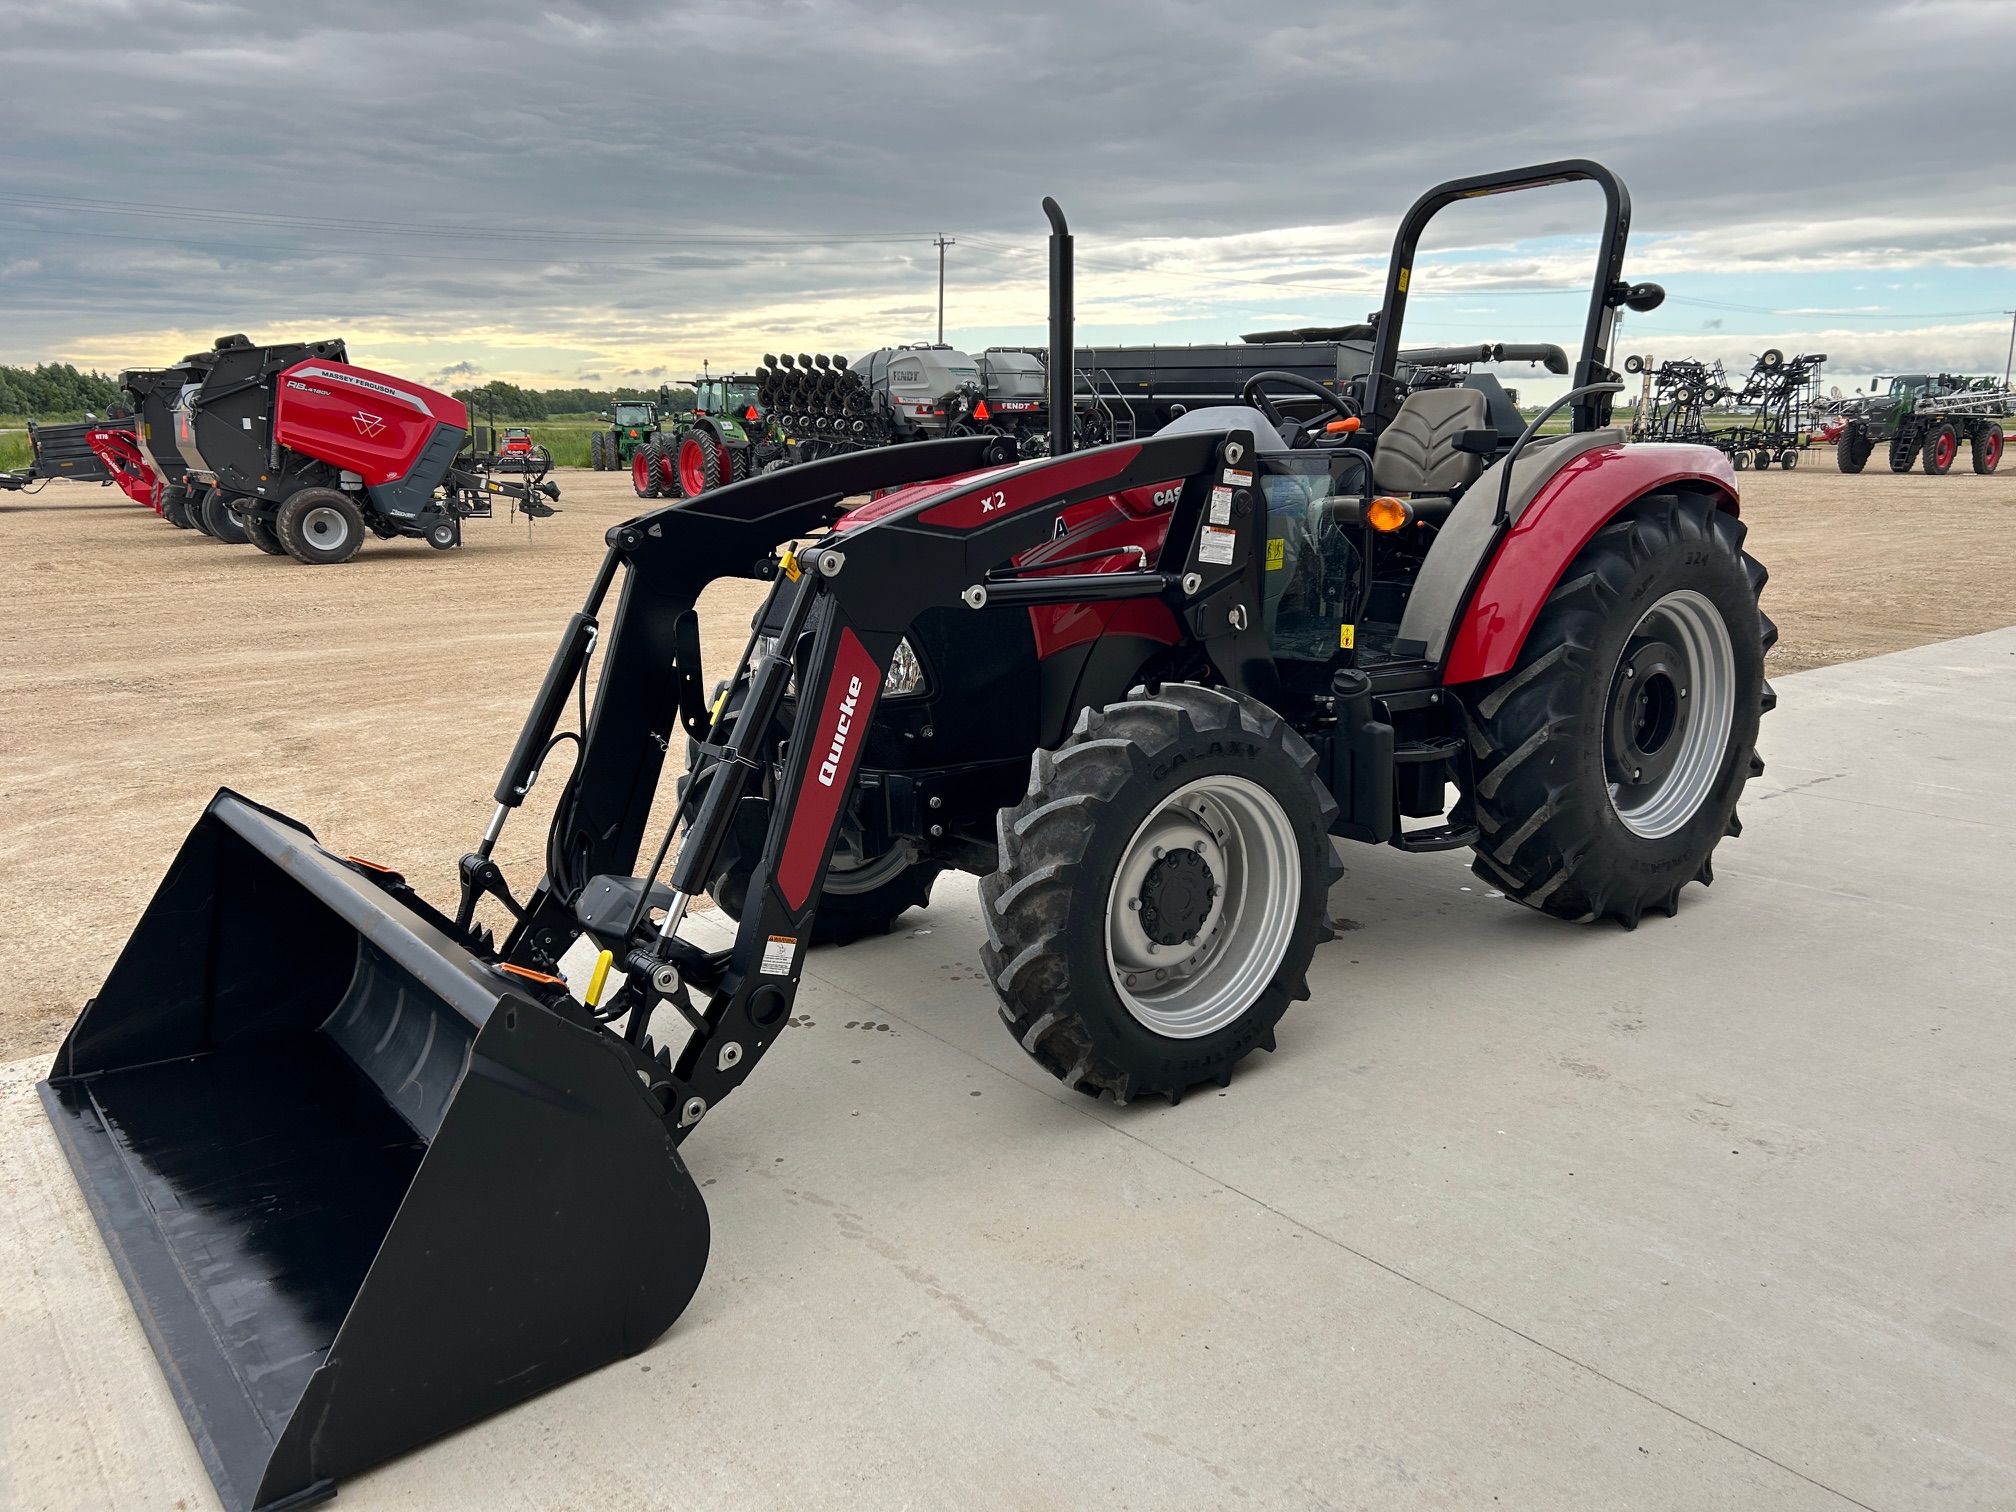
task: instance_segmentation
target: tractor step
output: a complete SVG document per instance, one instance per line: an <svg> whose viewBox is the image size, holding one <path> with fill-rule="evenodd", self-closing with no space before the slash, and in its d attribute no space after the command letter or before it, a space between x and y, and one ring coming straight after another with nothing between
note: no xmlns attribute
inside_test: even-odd
<svg viewBox="0 0 2016 1512"><path fill-rule="evenodd" d="M1396 848L1411 853L1437 852L1463 848L1475 845L1481 837L1481 830L1474 824L1445 824L1431 828L1409 832L1396 830L1388 842Z"/></svg>
<svg viewBox="0 0 2016 1512"><path fill-rule="evenodd" d="M1398 742L1393 748L1392 759L1396 765L1428 763L1453 759L1461 753L1464 743L1459 736L1443 736L1417 741Z"/></svg>

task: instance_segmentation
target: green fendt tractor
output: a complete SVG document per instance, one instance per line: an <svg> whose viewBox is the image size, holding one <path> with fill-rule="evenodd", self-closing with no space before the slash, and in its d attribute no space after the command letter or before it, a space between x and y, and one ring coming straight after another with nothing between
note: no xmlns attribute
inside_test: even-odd
<svg viewBox="0 0 2016 1512"><path fill-rule="evenodd" d="M619 471L631 469L633 453L649 443L660 424L660 407L647 400L622 399L616 402L613 413L605 412L600 417L607 427L590 434L589 443L590 465L592 469Z"/></svg>

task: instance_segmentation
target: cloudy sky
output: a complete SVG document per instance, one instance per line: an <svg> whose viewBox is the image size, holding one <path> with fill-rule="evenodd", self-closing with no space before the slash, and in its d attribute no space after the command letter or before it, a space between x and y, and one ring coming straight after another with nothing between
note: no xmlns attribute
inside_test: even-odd
<svg viewBox="0 0 2016 1512"><path fill-rule="evenodd" d="M1260 327L1361 319L1373 306L1394 221L1418 192L1440 179L1577 154L1608 161L1630 184L1637 212L1630 272L1669 288L1663 310L1627 320L1623 350L1747 362L1764 345L1828 353L1834 382L1901 370L2002 371L2016 288L2016 2L1997 0L1888 4L1505 4L880 3L604 4L379 0L311 5L202 0L0 0L0 361L66 360L106 368L171 359L227 330L263 337L346 335L356 359L427 380L653 384L781 350L857 350L934 334L938 235L949 237L946 339L967 347L1042 339L1044 193L1059 197L1078 232L1080 337L1095 340L1217 341ZM1408 312L1412 340L1574 341L1598 204L1587 188L1564 188L1453 211L1437 226Z"/></svg>

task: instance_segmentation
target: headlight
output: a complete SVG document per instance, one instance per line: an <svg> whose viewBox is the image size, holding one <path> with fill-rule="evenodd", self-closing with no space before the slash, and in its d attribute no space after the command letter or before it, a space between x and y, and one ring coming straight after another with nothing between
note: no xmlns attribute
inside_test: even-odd
<svg viewBox="0 0 2016 1512"><path fill-rule="evenodd" d="M881 696L892 698L920 695L928 691L928 681L921 661L906 638L899 642L886 675ZM775 637L758 636L752 654L752 664L771 654L775 647ZM788 690L796 694L795 675Z"/></svg>
<svg viewBox="0 0 2016 1512"><path fill-rule="evenodd" d="M927 682L921 661L906 638L899 643L886 674L882 692L885 697L897 697L919 695L927 690Z"/></svg>

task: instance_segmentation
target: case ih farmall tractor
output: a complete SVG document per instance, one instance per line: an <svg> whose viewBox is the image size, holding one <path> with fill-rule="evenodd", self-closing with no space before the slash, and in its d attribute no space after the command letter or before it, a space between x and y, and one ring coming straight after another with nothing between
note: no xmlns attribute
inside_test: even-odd
<svg viewBox="0 0 2016 1512"><path fill-rule="evenodd" d="M323 848L300 823L222 790L192 832L124 953L63 1044L42 1094L228 1508L300 1504L338 1478L651 1343L699 1285L709 1245L705 1205L677 1150L785 1032L815 932L885 923L949 867L980 873L984 967L1015 1042L1071 1088L1123 1102L1225 1084L1308 987L1342 843L1473 852L1478 873L1523 905L1566 920L1636 920L1704 882L1752 772L1769 642L1728 459L1703 445L1634 445L1608 423L1610 333L1619 307L1653 308L1660 291L1622 279L1630 202L1610 171L1579 159L1440 185L1400 225L1363 403L1309 385L1334 419L1284 424L1269 374L1248 380L1244 403L1193 411L1152 437L1016 464L1003 437L956 438L833 456L653 508L608 531L606 557L547 670L453 904L430 905L397 872ZM1402 390L1393 377L1418 239L1436 211L1470 197L1574 180L1599 185L1606 207L1593 291L1561 436L1494 428L1475 389ZM520 899L492 851L557 742L580 744L557 799L540 876ZM772 581L738 666L704 669L695 602L723 575ZM681 934L687 908L708 888L740 921L732 947L710 951ZM667 827L647 834L670 743L683 728L694 760ZM571 991L558 963L584 935L597 966ZM476 922L479 905L511 919L501 943ZM1069 266L1060 214L1052 264Z"/></svg>

